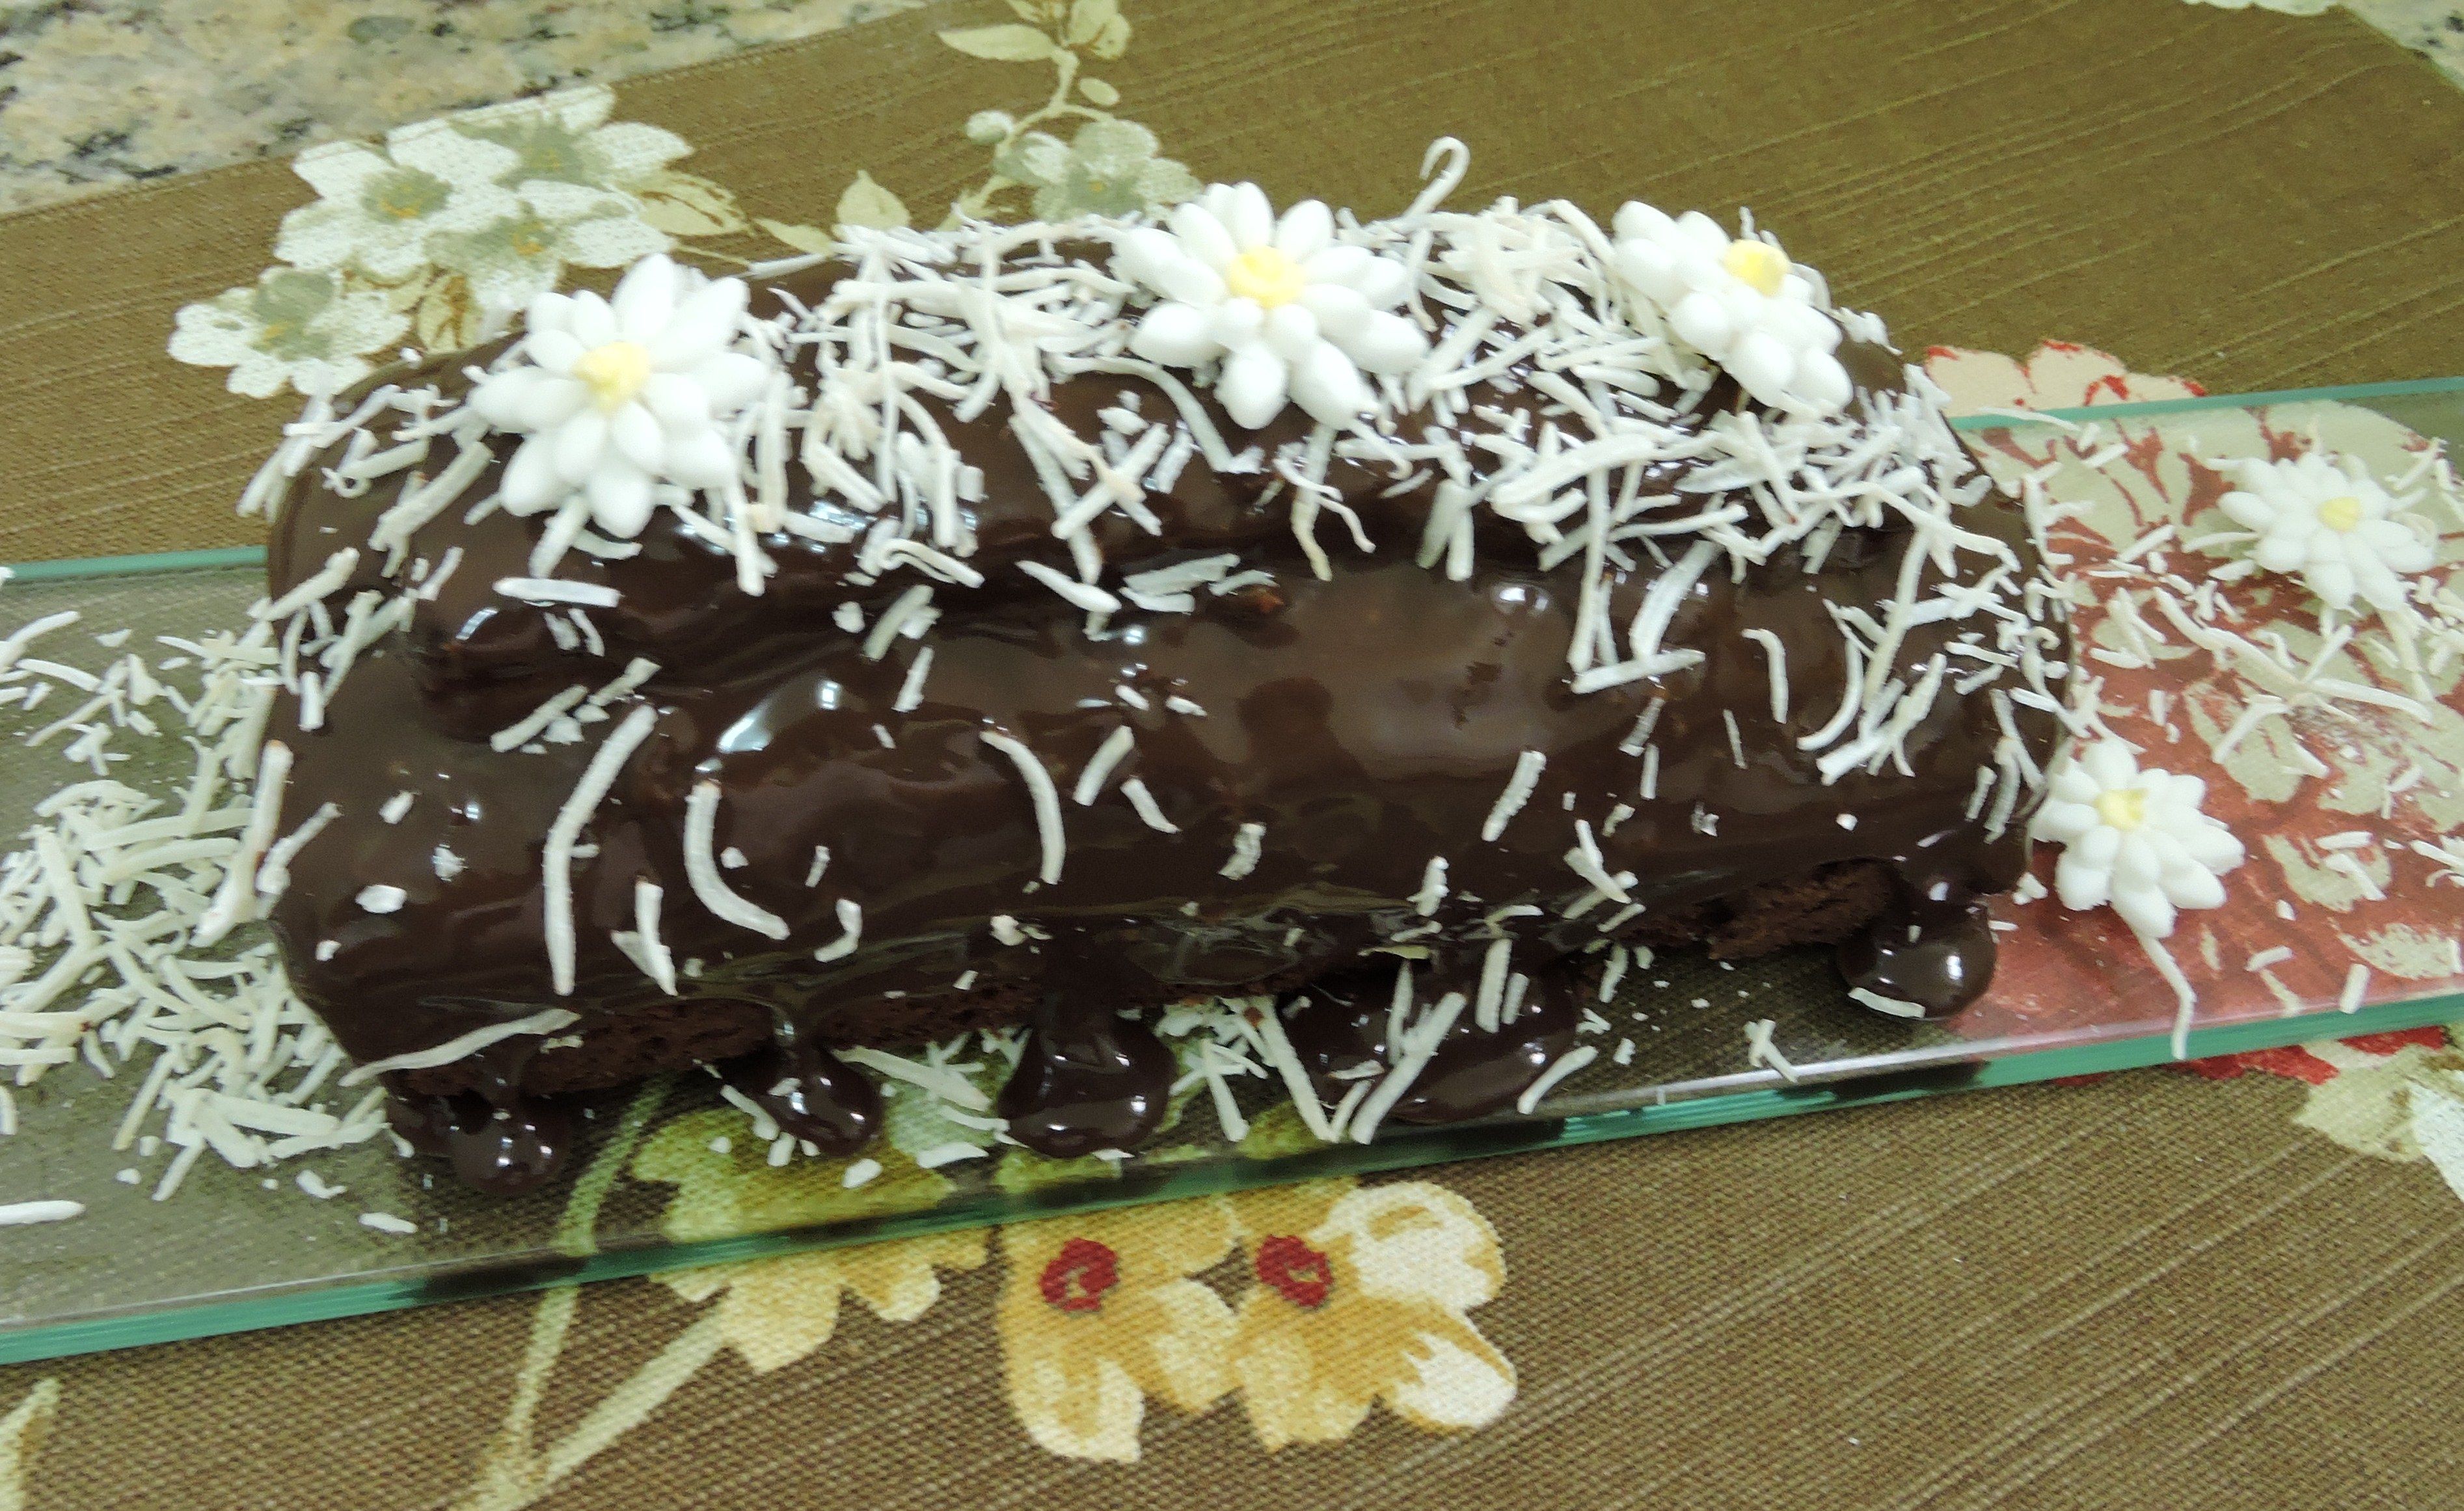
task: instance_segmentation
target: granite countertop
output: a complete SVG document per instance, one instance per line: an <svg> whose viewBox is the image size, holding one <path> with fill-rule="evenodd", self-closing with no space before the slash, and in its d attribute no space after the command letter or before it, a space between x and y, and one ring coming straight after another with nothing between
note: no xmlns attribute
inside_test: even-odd
<svg viewBox="0 0 2464 1511"><path fill-rule="evenodd" d="M913 7L923 0L657 0L643 5L593 0L363 0L296 4L276 0L11 0L0 6L0 212L27 208L337 139L373 137L408 120L571 83L614 80L722 56L759 44L801 38Z"/></svg>
<svg viewBox="0 0 2464 1511"><path fill-rule="evenodd" d="M0 6L0 213L75 199L119 186L293 150L327 139L373 137L408 120L574 82L609 81L723 56L754 45L801 38L922 4L925 0L655 0L644 5L597 0L372 0L297 5L270 0L11 0ZM2464 5L2457 0L2342 0L2359 16L2464 81ZM2189 0L2193 3L2313 14L2335 8L2340 0Z"/></svg>

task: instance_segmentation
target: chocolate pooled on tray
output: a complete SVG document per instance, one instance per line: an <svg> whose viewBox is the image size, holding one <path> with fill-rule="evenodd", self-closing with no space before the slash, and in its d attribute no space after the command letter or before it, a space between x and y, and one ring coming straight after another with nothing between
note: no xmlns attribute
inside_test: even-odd
<svg viewBox="0 0 2464 1511"><path fill-rule="evenodd" d="M1993 954L1979 898L2015 884L2065 695L2064 611L2018 506L1992 487L1943 421L1940 394L1767 236L1628 205L1606 232L1568 203L1443 211L1450 167L1404 215L1362 225L1309 201L1275 216L1254 186L1219 186L1160 219L852 233L837 258L719 281L650 257L612 296L543 296L514 338L365 384L282 458L269 590L284 650L249 843L293 984L361 1063L387 1074L401 1126L480 1182L518 1188L553 1172L566 1140L553 1096L706 1062L800 1139L851 1151L879 1127L878 1049L984 1029L1024 1032L1017 1068L992 1109L1028 1148L1062 1156L1133 1147L1157 1127L1177 1067L1140 1012L1198 996L1274 996L1255 1039L1322 1137L1481 1114L1577 1065L1578 997L1644 945L1745 954L1833 942L1860 1001L1905 1015L1952 1013L1984 989Z"/></svg>

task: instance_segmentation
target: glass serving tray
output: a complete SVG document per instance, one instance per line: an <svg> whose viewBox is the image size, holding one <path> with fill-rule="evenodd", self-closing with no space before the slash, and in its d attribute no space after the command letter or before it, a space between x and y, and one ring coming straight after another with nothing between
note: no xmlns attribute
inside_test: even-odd
<svg viewBox="0 0 2464 1511"><path fill-rule="evenodd" d="M708 1077L682 1075L590 1099L572 1177L521 1198L481 1196L383 1139L262 1171L200 1159L169 1201L150 1199L172 1149L111 1148L144 1056L106 1079L76 1061L11 1087L18 1131L0 1140L0 1205L49 1199L84 1204L72 1220L0 1228L0 1364L1351 1172L1392 1169L2015 1084L2464 1018L2463 926L2428 848L2464 822L2464 734L2453 664L2436 679L2433 720L2305 709L2256 721L2220 761L2210 754L2233 718L2232 677L2177 637L2145 667L2101 609L2077 621L2097 663L2116 729L2145 748L2145 763L2196 772L2252 851L2222 909L2188 914L2170 945L2199 999L2178 1045L2175 996L2112 915L1997 899L2003 963L1986 1000L1947 1023L1899 1020L1851 1003L1824 951L1802 951L1731 967L1671 953L1625 976L1590 1065L1562 1082L1531 1113L1429 1130L1391 1126L1371 1145L1317 1145L1269 1079L1233 1079L1247 1136L1228 1140L1208 1091L1197 1088L1155 1144L1127 1161L1047 1162L1014 1147L928 1171L910 1155L949 1127L901 1133L898 1098L872 1179L848 1187L848 1160L796 1158L777 1167ZM2075 572L2140 572L2156 562L2195 580L2205 558L2179 546L2223 489L2206 461L2323 443L2393 478L2420 463L2428 438L2464 439L2464 379L2135 405L1960 422L1970 443L2006 482L2044 467L2052 496L2084 507L2054 536ZM30 565L0 592L0 633L67 606L85 621L42 642L44 656L91 668L158 637L234 625L258 591L260 555L245 550ZM72 777L55 745L27 752L23 736L63 710L0 708L0 832L14 839L40 799ZM2295 592L2239 583L2230 596L2305 661L2319 648ZM121 735L119 780L171 790L189 771L190 752L169 735L150 744ZM2330 674L2393 688L2395 671L2344 646L2322 660ZM2125 569L2100 565L2167 522L2178 530ZM294 1182L302 1167L344 1193L316 1200ZM1749 1057L1749 1027L1766 1021L1776 1057ZM133 629L121 651L94 646L93 632ZM407 1233L363 1226L363 1212L398 1217ZM2464 532L2450 532L2445 559L2464 558Z"/></svg>

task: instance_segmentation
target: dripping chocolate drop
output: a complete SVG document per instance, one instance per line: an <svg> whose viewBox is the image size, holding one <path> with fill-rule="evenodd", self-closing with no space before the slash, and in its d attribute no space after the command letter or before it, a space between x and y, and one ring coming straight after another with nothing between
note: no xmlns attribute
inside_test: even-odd
<svg viewBox="0 0 2464 1511"><path fill-rule="evenodd" d="M1049 996L1036 1009L1021 1061L996 1101L995 1114L1008 1120L1008 1133L1033 1151L1057 1159L1076 1158L1106 1149L1132 1150L1154 1133L1164 1118L1177 1067L1172 1054L1141 1020L1124 1018L1109 1006L1073 1005Z"/></svg>

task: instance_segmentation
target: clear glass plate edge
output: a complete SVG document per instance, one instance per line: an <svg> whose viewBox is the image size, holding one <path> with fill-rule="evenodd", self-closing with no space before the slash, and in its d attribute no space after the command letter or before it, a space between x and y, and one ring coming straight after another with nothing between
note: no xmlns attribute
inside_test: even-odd
<svg viewBox="0 0 2464 1511"><path fill-rule="evenodd" d="M1336 1175L1367 1173L1548 1150L2154 1066L2173 1061L2166 1037L2152 1034L1983 1059L1972 1045L1931 1064L1801 1086L1763 1086L1566 1118L1554 1123L1478 1123L1417 1132L1400 1139L1275 1157L1125 1172L1119 1190L1100 1193L1078 1185L1047 1194L991 1193L916 1213L692 1242L662 1242L578 1256L549 1255L504 1261L501 1268L417 1280L292 1284L212 1303L170 1303L0 1330L0 1366L538 1290L1022 1220L1062 1212L1101 1210ZM2464 993L2440 993L2341 1013L2315 1013L2192 1029L2186 1060L2250 1052L2321 1039L2402 1031L2464 1018ZM1975 1065L1974 1076L1954 1085L1909 1079L1961 1065Z"/></svg>
<svg viewBox="0 0 2464 1511"><path fill-rule="evenodd" d="M1991 1042L1945 1045L1939 1059L1911 1066L1903 1056L1886 1072L1796 1086L1753 1085L1602 1112L1572 1111L1557 1123L1482 1123L1419 1132L1391 1142L1125 1175L1119 1190L1097 1193L1079 1186L1044 1197L992 1193L919 1213L689 1243L652 1243L580 1256L504 1257L501 1269L398 1280L291 1283L210 1303L168 1303L0 1328L0 1366L612 1279L1018 1220L1061 1210L1097 1210L1346 1173L1364 1173L1592 1143L2155 1065L2174 1059L2164 1036L2141 1036L1993 1056ZM1969 415L1950 422L1963 432L2048 424L2105 422L2286 404L2384 401L2464 393L2464 376ZM2350 1015L2317 1013L2197 1028L2189 1034L2189 1059L2278 1047L2316 1039L2398 1031L2464 1018L2464 994L2443 993L2365 1007ZM234 547L32 561L0 567L9 580L39 582L249 566L264 561L262 546ZM1976 1065L1974 1076L1953 1086L1907 1080L1959 1065Z"/></svg>

